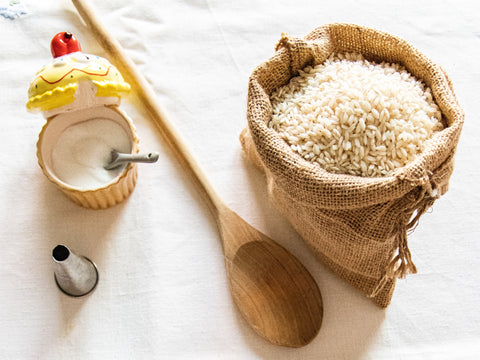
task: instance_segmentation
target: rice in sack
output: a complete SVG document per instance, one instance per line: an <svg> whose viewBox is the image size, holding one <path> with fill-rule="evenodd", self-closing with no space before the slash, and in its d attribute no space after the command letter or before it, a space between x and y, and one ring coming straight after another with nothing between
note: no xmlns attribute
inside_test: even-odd
<svg viewBox="0 0 480 360"><path fill-rule="evenodd" d="M318 28L303 39L283 36L273 57L255 69L250 79L247 114L248 126L241 135L242 144L249 157L266 172L269 197L279 210L291 223L322 261L336 273L382 307L390 303L396 279L416 271L407 243L407 230L415 226L419 218L448 187L448 181L453 169L453 158L463 122L463 112L458 104L448 78L442 69L403 40L376 30L348 24L332 24Z"/></svg>
<svg viewBox="0 0 480 360"><path fill-rule="evenodd" d="M314 67L309 66L299 71L300 75L291 79L288 85L279 88L271 97L273 113L269 126L277 131L288 144L306 160L316 162L325 169L331 172L363 176L389 176L394 169L407 165L423 150L423 142L430 138L434 131L442 130L441 113L431 96L430 89L414 78L404 69L398 65L385 63L377 64L367 61L359 54L333 55L323 63Z"/></svg>

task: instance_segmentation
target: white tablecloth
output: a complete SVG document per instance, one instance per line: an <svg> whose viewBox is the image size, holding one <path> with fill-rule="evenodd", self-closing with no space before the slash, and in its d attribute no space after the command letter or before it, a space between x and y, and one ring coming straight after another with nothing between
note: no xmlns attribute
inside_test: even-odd
<svg viewBox="0 0 480 360"><path fill-rule="evenodd" d="M140 166L136 189L127 201L111 209L99 211L87 210L72 203L45 178L37 164L35 143L44 121L41 115L26 113L27 87L38 69L50 60L50 40L57 32L70 30L80 39L84 52L106 56L68 1L20 1L20 5L2 1L0 6L24 7L18 16L0 16L0 104L1 108L0 215L0 359L423 359L477 359L480 353L480 276L479 165L480 101L480 23L479 10L474 1L239 1L193 0L187 1L113 0L94 4L105 23L152 84L159 99L224 201L247 221L294 253L312 273L323 294L325 320L317 337L308 345L297 350L274 346L257 336L238 313L229 294L221 247L214 219L143 110L136 106L133 95L123 99L122 107L135 121L143 151L158 150L161 155L157 164ZM421 220L409 243L419 273L398 282L391 305L383 311L324 267L266 199L266 184L261 173L243 158L237 135L245 126L247 83L253 68L270 57L282 32L302 37L321 24L342 21L374 27L402 37L444 67L454 83L456 93L467 114L449 190ZM97 262L101 279L94 293L84 298L69 298L57 290L53 277L51 250L59 243Z"/></svg>

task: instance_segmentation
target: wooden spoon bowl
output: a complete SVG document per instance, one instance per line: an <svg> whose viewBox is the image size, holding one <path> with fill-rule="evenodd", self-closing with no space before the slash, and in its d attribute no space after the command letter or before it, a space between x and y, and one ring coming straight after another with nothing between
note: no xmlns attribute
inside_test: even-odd
<svg viewBox="0 0 480 360"><path fill-rule="evenodd" d="M318 333L323 317L323 307L321 295L317 285L311 275L299 261L283 247L252 227L227 207L219 220L224 246L225 260L232 296L239 310L251 327L260 335L274 344L291 347L300 347L309 343Z"/></svg>
<svg viewBox="0 0 480 360"><path fill-rule="evenodd" d="M290 347L300 347L309 343L319 331L323 317L323 306L319 288L309 272L291 253L252 227L224 204L215 191L177 132L157 102L154 91L116 40L102 25L92 9L84 0L72 0L79 13L122 74L137 93L142 104L149 113L166 141L176 155L184 170L188 173L207 203L217 222L221 234L227 273L234 302L249 325L260 335L274 344Z"/></svg>

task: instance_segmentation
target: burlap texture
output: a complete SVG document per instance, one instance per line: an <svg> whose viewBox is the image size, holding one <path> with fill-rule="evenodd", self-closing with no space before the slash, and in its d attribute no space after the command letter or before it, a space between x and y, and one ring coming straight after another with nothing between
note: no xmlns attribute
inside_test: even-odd
<svg viewBox="0 0 480 360"><path fill-rule="evenodd" d="M242 145L249 158L265 171L269 198L310 246L321 261L342 278L355 287L381 307L386 307L390 304L396 280L416 271L407 243L407 231L415 227L420 216L442 195L448 190L448 182L453 170L454 156L464 119L464 114L454 94L451 83L443 69L401 38L373 29L350 24L329 24L316 29L304 38L298 38L282 35L273 57L260 65L254 70L249 80L247 114L248 125L240 137ZM291 149L275 131L267 126L272 114L270 96L274 90L288 83L290 78L298 75L298 71L309 65L321 64L333 53L359 52L368 60L379 62L384 61L401 64L412 74L430 87L435 100L442 112L445 129L437 133L427 142L424 150L412 163L395 171L391 177L370 178L330 173L320 167L305 160Z"/></svg>

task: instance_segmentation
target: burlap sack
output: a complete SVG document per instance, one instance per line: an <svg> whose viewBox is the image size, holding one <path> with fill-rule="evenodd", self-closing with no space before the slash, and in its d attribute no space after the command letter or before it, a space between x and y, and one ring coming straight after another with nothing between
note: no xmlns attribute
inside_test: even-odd
<svg viewBox="0 0 480 360"><path fill-rule="evenodd" d="M416 271L407 242L407 231L415 227L419 218L448 188L448 182L453 170L454 155L465 116L454 94L450 80L441 68L405 41L399 38L377 30L349 24L330 24L317 28L303 39L283 35L278 44L274 56L256 68L249 80L247 114L248 126L240 136L242 145L249 158L265 171L269 198L310 246L321 261L342 278L365 294L381 307L387 307L391 300L396 280ZM284 85L304 67L322 63L331 53L360 52L366 59L378 62L385 61L401 64L416 77L424 81L432 90L434 97L442 112L446 128L435 134L422 153L411 164L396 170L391 177L370 178L330 173L320 167L305 160L291 149L274 130L267 126L271 117L272 109L269 97L274 90Z"/></svg>

